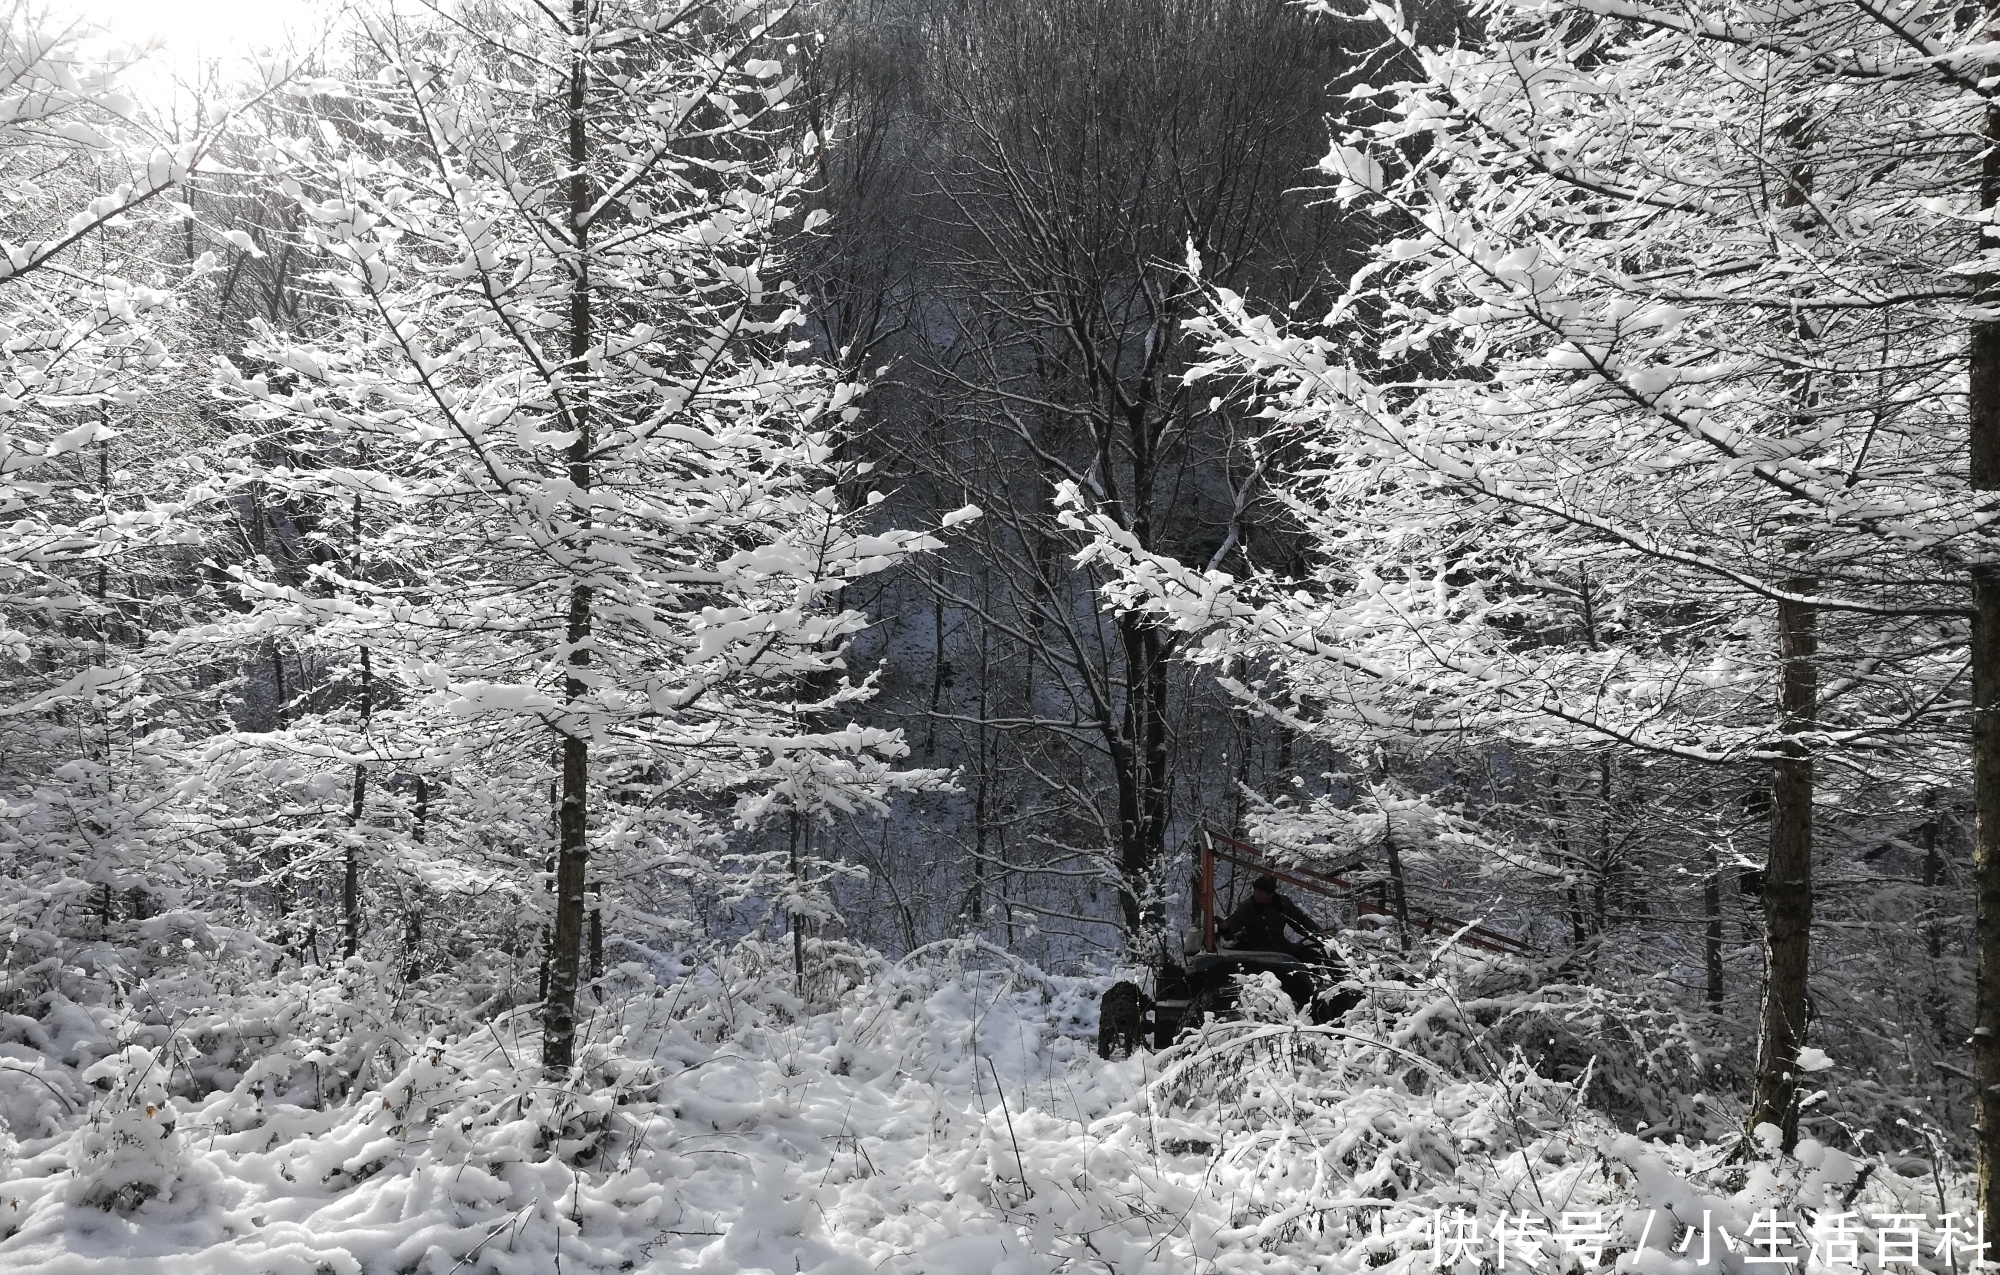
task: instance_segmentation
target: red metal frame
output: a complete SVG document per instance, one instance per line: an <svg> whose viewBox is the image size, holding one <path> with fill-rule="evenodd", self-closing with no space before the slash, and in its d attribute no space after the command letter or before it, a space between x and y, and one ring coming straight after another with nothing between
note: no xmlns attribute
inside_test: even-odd
<svg viewBox="0 0 2000 1275"><path fill-rule="evenodd" d="M1311 893L1325 897L1352 901L1361 915L1394 916L1392 910L1359 897L1361 887L1346 879L1306 867L1281 865L1271 861L1257 847L1203 827L1197 884L1202 921L1203 951L1216 952L1215 863L1218 858L1272 877ZM1530 957L1537 955L1526 943L1495 931L1411 906L1407 910L1409 924L1425 934L1456 933L1460 943L1496 954ZM1240 853L1216 848L1219 841Z"/></svg>

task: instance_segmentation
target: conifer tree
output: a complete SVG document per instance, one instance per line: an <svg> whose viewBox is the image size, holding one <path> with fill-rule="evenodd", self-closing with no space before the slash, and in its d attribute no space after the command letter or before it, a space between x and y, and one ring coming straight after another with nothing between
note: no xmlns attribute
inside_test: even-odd
<svg viewBox="0 0 2000 1275"><path fill-rule="evenodd" d="M853 388L795 357L796 297L780 277L779 235L799 186L801 157L780 116L790 86L764 11L697 0L675 8L578 2L563 10L529 5L370 16L365 54L376 72L296 137L274 132L263 144L265 174L297 206L340 320L299 337L272 328L222 380L247 416L287 435L288 466L254 473L320 509L311 579L294 584L239 573L261 623L289 626L348 672L335 761L351 773L351 825L364 822L370 772L425 777L432 813L451 791L549 795L554 835L523 827L550 881L543 982L544 1067L559 1074L575 1060L578 990L593 954L594 846L681 837L736 793L750 819L770 803L757 794L812 755L816 800L864 801L930 777L893 772L901 740L880 730L797 731L802 686L815 721L868 689L841 676L841 644L863 621L839 602L841 585L932 542L909 532L864 533L838 494L833 438L853 413ZM342 868L348 930L354 932L364 864L350 851Z"/></svg>

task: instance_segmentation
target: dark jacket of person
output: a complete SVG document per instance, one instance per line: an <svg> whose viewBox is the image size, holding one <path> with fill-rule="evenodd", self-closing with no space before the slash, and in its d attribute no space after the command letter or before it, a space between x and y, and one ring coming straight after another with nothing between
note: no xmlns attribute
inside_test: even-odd
<svg viewBox="0 0 2000 1275"><path fill-rule="evenodd" d="M1278 893L1269 905L1260 905L1253 896L1240 903L1221 924L1221 936L1240 948L1254 950L1286 951L1292 946L1285 941L1285 931L1288 925L1307 935L1318 935L1322 928L1306 912L1290 899Z"/></svg>

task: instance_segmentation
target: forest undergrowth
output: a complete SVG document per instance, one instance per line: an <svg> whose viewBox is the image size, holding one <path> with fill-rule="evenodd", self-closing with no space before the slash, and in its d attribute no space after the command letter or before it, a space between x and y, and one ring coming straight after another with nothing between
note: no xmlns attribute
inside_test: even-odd
<svg viewBox="0 0 2000 1275"><path fill-rule="evenodd" d="M1729 1140L1733 1112L1700 1099L1692 1040L1595 996L1496 991L1496 970L1463 966L1404 982L1369 962L1368 997L1340 1026L1312 1026L1272 984L1246 987L1242 1020L1210 1023L1171 1050L1102 1062L1093 1048L1099 979L1051 975L976 942L932 945L896 963L824 946L819 969L846 971L797 993L786 953L750 941L621 969L591 1013L569 1083L543 1078L527 1011L434 1031L389 968L362 961L274 973L253 946L183 920L159 925L155 966L129 979L13 964L0 1030L0 1267L10 1272L505 1275L562 1271L910 1273L1437 1270L1448 1217L1540 1219L1528 1270L1750 1271L1721 1245L1706 1259L1685 1241L1698 1217L1739 1236L1766 1210L1824 1229L1835 1216L1924 1215L1923 1266L1952 1270L1935 1252L1939 1221L1968 1186L1915 1161L1873 1160L1806 1138L1791 1157ZM1595 1251L1579 1242L1580 1217L1604 1229ZM1446 1265L1477 1270L1476 1254L1450 1247ZM1883 1269L1864 1238L1861 1268Z"/></svg>

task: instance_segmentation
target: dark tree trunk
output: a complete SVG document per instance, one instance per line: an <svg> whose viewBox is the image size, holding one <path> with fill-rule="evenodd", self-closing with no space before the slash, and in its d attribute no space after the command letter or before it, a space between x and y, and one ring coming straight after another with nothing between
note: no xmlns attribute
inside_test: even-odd
<svg viewBox="0 0 2000 1275"><path fill-rule="evenodd" d="M1791 1151L1797 1139L1797 1054L1804 1041L1807 1015L1809 938L1813 903L1811 870L1814 793L1813 761L1805 743L1797 737L1813 727L1816 696L1816 610L1808 604L1782 601L1778 606L1781 673L1779 758L1774 764L1770 846L1764 877L1766 979L1753 1098L1745 1129L1768 1123L1781 1129L1781 1150ZM1788 593L1811 594L1818 584L1812 579L1791 579L1784 586Z"/></svg>
<svg viewBox="0 0 2000 1275"><path fill-rule="evenodd" d="M421 952L423 940L424 912L427 903L424 885L419 881L413 887L405 929L406 981L415 982L421 975ZM412 822L412 840L418 844L424 844L427 838L429 815L429 786L426 777L420 774L415 777Z"/></svg>
<svg viewBox="0 0 2000 1275"><path fill-rule="evenodd" d="M601 1002L603 996L601 984L604 974L604 942L601 880L594 880L589 883L588 944L588 975L592 983L594 997Z"/></svg>
<svg viewBox="0 0 2000 1275"><path fill-rule="evenodd" d="M1560 774L1551 773L1549 777L1550 799L1554 839L1558 860L1563 866L1566 880L1564 896L1565 908L1570 924L1573 962L1581 957L1588 937L1587 923L1580 882L1584 864L1572 841L1568 816L1569 812Z"/></svg>
<svg viewBox="0 0 2000 1275"><path fill-rule="evenodd" d="M274 708L275 730L285 730L288 725L286 705L288 697L282 649L274 642L271 648L271 657L274 691Z"/></svg>
<svg viewBox="0 0 2000 1275"><path fill-rule="evenodd" d="M1384 831L1384 849L1390 884L1391 902L1397 925L1399 943L1403 951L1409 951L1411 944L1405 876L1398 843L1394 835L1393 817L1386 804L1383 809L1385 822Z"/></svg>
<svg viewBox="0 0 2000 1275"><path fill-rule="evenodd" d="M354 768L349 841L345 849L342 894L343 942L344 957L355 957L359 950L360 917L361 831L365 808L368 772L366 764L357 762ZM359 716L362 733L365 739L372 712L372 671L368 649L362 647L360 654Z"/></svg>
<svg viewBox="0 0 2000 1275"><path fill-rule="evenodd" d="M1613 818L1614 773L1609 753L1600 753L1597 759L1598 782L1597 855L1593 892L1593 931L1602 935L1608 928L1609 909L1616 872Z"/></svg>
<svg viewBox="0 0 2000 1275"><path fill-rule="evenodd" d="M427 839L429 816L429 802L430 792L427 778L420 774L415 777L412 835L414 841L418 844L424 844Z"/></svg>
<svg viewBox="0 0 2000 1275"><path fill-rule="evenodd" d="M802 816L795 810L788 815L789 873L794 894L802 893L804 886L801 841L804 834ZM794 970L794 994L803 1002L806 996L805 977L805 919L794 910L789 919L790 924Z"/></svg>
<svg viewBox="0 0 2000 1275"><path fill-rule="evenodd" d="M990 811L992 755L991 738L986 723L988 718L991 668L991 631L981 626L975 700L975 774L973 798L973 839L972 880L968 909L970 929L976 933L983 928ZM985 590L990 600L990 581Z"/></svg>
<svg viewBox="0 0 2000 1275"><path fill-rule="evenodd" d="M1779 755L1773 770L1769 852L1764 877L1765 943L1765 986L1757 1066L1747 1133L1768 1122L1781 1130L1780 1149L1789 1154L1796 1144L1798 1118L1797 1055L1805 1040L1809 1010L1809 959L1812 912L1812 827L1814 811L1814 773L1810 746L1801 738L1816 722L1817 613L1809 604L1786 601L1778 605L1778 632L1781 669ZM1778 206L1789 210L1793 229L1810 235L1816 219L1809 202L1814 176L1810 153L1817 140L1814 116L1802 110L1782 122L1776 134L1792 153ZM1810 372L1793 377L1792 391L1800 408L1810 406L1814 393ZM1803 575L1782 582L1788 595L1811 596L1819 581ZM1797 337L1809 347L1817 337L1809 319L1795 314ZM1799 552L1810 546L1806 536L1796 536L1788 547ZM1811 420L1801 414L1793 423L1800 429L1810 428Z"/></svg>
<svg viewBox="0 0 2000 1275"><path fill-rule="evenodd" d="M1976 1101L1978 1211L1991 1225L2000 1225L2000 566L1991 550L1982 548L1972 574L1971 678L1972 682L1972 762L1975 817L1973 859L1976 899L1976 995L1972 1038ZM2000 318L1986 318L1971 325L1969 356L1969 438L1971 487L1979 492L2000 492ZM1984 112L1980 204L1985 211L2000 207L2000 105L1989 105ZM1982 274L1975 279L1979 300L1990 312L2000 305L2000 275ZM2000 236L1990 224L1983 226L1979 246L1985 255L2000 251ZM1988 0L1985 17L1989 30L2000 27L2000 2Z"/></svg>
<svg viewBox="0 0 2000 1275"><path fill-rule="evenodd" d="M1120 740L1111 752L1119 789L1122 893L1121 902L1128 946L1133 952L1150 951L1164 922L1157 877L1164 850L1168 813L1168 653L1165 642L1146 617L1126 616L1118 619L1125 670L1125 699Z"/></svg>
<svg viewBox="0 0 2000 1275"><path fill-rule="evenodd" d="M1706 1000L1710 1008L1719 1012L1724 996L1722 951L1723 929L1719 857L1715 843L1711 841L1706 850L1706 872L1703 896L1705 922L1704 945L1706 984Z"/></svg>
<svg viewBox="0 0 2000 1275"><path fill-rule="evenodd" d="M544 1009L543 1069L550 1073L567 1071L574 1062L577 996L586 916L588 749L587 737L572 723L562 737L557 851L554 875L554 908ZM592 344L591 283L588 253L589 182L584 166L588 156L585 113L591 7L586 0L571 0L571 26L575 50L569 72L567 111L569 182L568 196L573 275L570 283L568 367L572 440L567 456L570 482L580 494L590 487L591 422L589 408L587 357ZM587 665L592 601L589 586L577 582L570 587L566 631L571 668L579 671ZM573 705L585 697L587 687L574 672L564 680L565 702ZM571 556L581 559L583 543L569 545ZM579 500L579 516L587 511Z"/></svg>
<svg viewBox="0 0 2000 1275"><path fill-rule="evenodd" d="M1932 979L1928 995L1930 1023L1934 1042L1947 1054L1955 1052L1955 1043L1948 1032L1944 982L1941 966L1943 952L1942 881L1943 860L1938 846L1939 824L1936 808L1938 797L1936 790L1930 790L1924 800L1929 815L1917 831L1917 842L1925 852L1922 873L1924 891L1925 943Z"/></svg>
<svg viewBox="0 0 2000 1275"><path fill-rule="evenodd" d="M350 840L345 849L342 894L343 955L350 958L359 955L361 854L359 843L366 797L367 771L366 765L357 763L354 769L350 818Z"/></svg>

